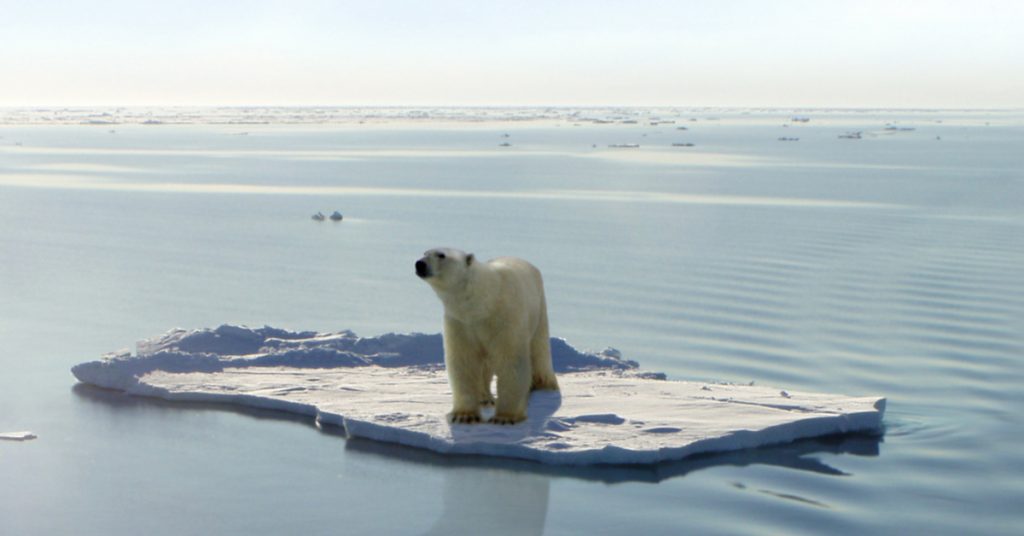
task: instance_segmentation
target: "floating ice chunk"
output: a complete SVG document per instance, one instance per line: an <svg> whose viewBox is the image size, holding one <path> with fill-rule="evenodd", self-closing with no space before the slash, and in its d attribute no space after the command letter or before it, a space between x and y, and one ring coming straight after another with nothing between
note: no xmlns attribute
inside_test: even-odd
<svg viewBox="0 0 1024 536"><path fill-rule="evenodd" d="M580 352L560 339L552 339L553 359L562 391L531 393L528 421L512 426L448 424L447 416L451 401L440 335L392 334L363 339L348 331L326 334L223 325L213 330L175 331L139 344L138 356L120 355L75 366L73 372L81 382L172 400L211 401L277 409L316 417L320 423L342 426L348 435L424 448L443 453L489 455L527 459L552 464L602 464L647 463L680 459L699 453L742 449L837 433L880 431L885 402L882 398L803 393L768 387L671 381L636 370L638 365L611 349L598 354Z"/></svg>
<svg viewBox="0 0 1024 536"><path fill-rule="evenodd" d="M0 440L19 441L23 441L35 439L38 437L32 432L26 431L20 431L18 432L10 432L0 433Z"/></svg>

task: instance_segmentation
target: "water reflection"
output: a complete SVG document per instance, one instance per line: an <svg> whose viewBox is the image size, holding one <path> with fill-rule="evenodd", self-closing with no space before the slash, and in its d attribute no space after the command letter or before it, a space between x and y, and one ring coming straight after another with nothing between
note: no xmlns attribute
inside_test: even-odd
<svg viewBox="0 0 1024 536"><path fill-rule="evenodd" d="M231 182L175 182L119 180L111 177L76 173L0 173L0 186L49 189L151 193L242 194L307 196L341 196L425 198L498 199L608 203L670 204L686 205L779 208L904 209L904 205L833 199L727 195L715 195L661 191L575 189L489 190L320 185L235 183Z"/></svg>
<svg viewBox="0 0 1024 536"><path fill-rule="evenodd" d="M725 466L769 465L827 475L842 476L848 474L812 456L819 454L851 454L861 456L878 456L881 437L858 435L846 435L799 441L781 446L691 457L685 460L647 465L621 465L581 466L548 465L530 461L477 456L452 456L419 449L360 438L349 438L345 445L347 452L384 457L395 463L427 465L438 468L444 477L442 515L425 534L432 535L465 533L504 534L513 529L515 534L542 534L546 523L551 482L556 476L613 484L631 482L656 483L703 469Z"/></svg>
<svg viewBox="0 0 1024 536"><path fill-rule="evenodd" d="M571 466L543 464L526 460L504 459L485 456L451 456L395 444L384 443L361 438L348 438L345 450L388 457L400 462L424 464L447 468L472 468L493 469L596 481L608 484L631 482L655 483L705 469L723 466L744 467L754 465L766 465L836 476L847 476L844 472L812 456L822 454L844 454L873 457L879 455L882 436L851 434L801 440L783 445L730 452L698 455L683 460L653 464Z"/></svg>
<svg viewBox="0 0 1024 536"><path fill-rule="evenodd" d="M142 411L167 415L181 412L182 410L201 411L215 411L231 413L259 420L267 420L298 423L304 425L310 425L314 423L311 417L278 410L254 408L239 405L192 401L170 401L154 398L131 395L115 390L103 388L83 383L77 383L72 388L72 392L83 401L98 404L115 410L132 411ZM344 438L344 431L330 431L339 435Z"/></svg>
<svg viewBox="0 0 1024 536"><path fill-rule="evenodd" d="M538 535L543 534L549 505L550 479L535 474L501 470L496 468L487 469L482 468L474 470L446 470L444 474L441 516L422 534L432 536L459 534L505 534Z"/></svg>
<svg viewBox="0 0 1024 536"><path fill-rule="evenodd" d="M316 425L312 418L284 412L205 402L174 402L135 396L78 383L73 389L74 394L85 402L105 407L114 412L154 412L164 419L185 411L214 411L227 412L255 419L291 422L314 427L324 434L345 438L346 463L365 464L368 457L382 458L390 464L436 468L443 481L441 492L442 512L435 520L423 519L423 534L432 535L463 533L468 529L476 533L502 534L514 529L515 534L542 534L546 525L551 483L554 478L568 478L612 484L641 482L656 483L704 469L727 466L739 467L765 465L836 476L848 474L816 458L820 454L870 456L879 456L881 436L847 435L804 440L778 446L716 454L700 455L680 461L641 465L614 465L580 466L548 465L530 461L482 456L446 455L420 449L359 438L346 438L343 428ZM552 407L557 408L557 400L552 398Z"/></svg>

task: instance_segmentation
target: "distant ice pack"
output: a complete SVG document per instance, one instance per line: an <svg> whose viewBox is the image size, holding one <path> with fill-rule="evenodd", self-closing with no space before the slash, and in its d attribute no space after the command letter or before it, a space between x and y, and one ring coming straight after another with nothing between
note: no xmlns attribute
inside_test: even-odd
<svg viewBox="0 0 1024 536"><path fill-rule="evenodd" d="M135 354L125 351L75 366L71 372L82 382L133 394L172 400L220 402L287 411L314 417L321 423L343 427L347 435L424 448L443 453L502 456L555 464L633 464L677 460L699 453L728 451L788 442L804 438L854 432L880 432L886 399L788 391L770 387L666 380L664 374L640 371L637 362L624 359L614 348L595 353L578 351L561 339L552 338L552 356L562 391L532 393L526 422L511 426L483 424L451 424L446 421L452 398L443 366L442 338L440 334L390 334L364 339L349 331L322 333L225 325L215 329L177 330L138 343Z"/></svg>

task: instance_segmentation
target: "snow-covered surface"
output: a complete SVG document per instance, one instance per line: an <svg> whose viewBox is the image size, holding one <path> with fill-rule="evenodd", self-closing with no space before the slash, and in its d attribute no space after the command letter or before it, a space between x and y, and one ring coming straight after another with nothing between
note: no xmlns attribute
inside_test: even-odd
<svg viewBox="0 0 1024 536"><path fill-rule="evenodd" d="M21 441L36 439L37 437L33 432L25 431L19 431L17 432L8 432L0 433L0 440Z"/></svg>
<svg viewBox="0 0 1024 536"><path fill-rule="evenodd" d="M451 404L440 335L393 334L363 339L348 331L335 333L293 332L267 327L256 329L227 325L211 330L178 330L138 343L135 356L126 351L74 367L72 372L82 382L135 394L173 400L224 402L287 411L315 417L320 423L343 427L347 435L425 448L444 453L504 456L555 464L646 463L680 459L699 453L742 449L837 433L881 431L884 398L805 393L760 386L668 381L661 374L639 372L637 362L625 360L612 348L599 353L579 352L560 339L552 339L553 360L562 391L532 393L528 421L514 426L448 424L446 416Z"/></svg>

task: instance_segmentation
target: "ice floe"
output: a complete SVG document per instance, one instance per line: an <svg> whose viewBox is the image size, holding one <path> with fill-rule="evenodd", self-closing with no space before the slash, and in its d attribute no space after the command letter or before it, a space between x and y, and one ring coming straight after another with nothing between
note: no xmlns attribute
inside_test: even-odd
<svg viewBox="0 0 1024 536"><path fill-rule="evenodd" d="M38 437L32 432L26 431L19 431L17 432L6 432L0 433L0 440L17 441L25 441L35 439Z"/></svg>
<svg viewBox="0 0 1024 536"><path fill-rule="evenodd" d="M663 374L645 372L612 348L598 353L580 352L561 339L552 338L553 360L562 391L532 393L527 421L514 426L448 424L446 414L451 404L440 334L390 334L364 339L351 332L321 333L224 325L215 329L175 330L137 344L135 355L125 351L75 366L71 371L80 381L133 394L173 400L219 402L287 411L315 417L318 423L342 427L347 435L424 448L443 453L499 456L570 465L648 463L681 459L698 453L731 451L838 433L881 431L885 398L806 393L770 387L666 380Z"/></svg>

